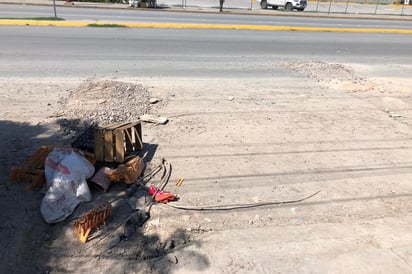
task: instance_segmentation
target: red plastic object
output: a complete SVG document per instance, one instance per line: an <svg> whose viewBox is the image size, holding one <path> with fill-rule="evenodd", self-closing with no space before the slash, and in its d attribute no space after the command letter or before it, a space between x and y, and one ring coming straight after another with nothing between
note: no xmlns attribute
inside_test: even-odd
<svg viewBox="0 0 412 274"><path fill-rule="evenodd" d="M173 193L161 191L153 185L150 185L149 189L148 190L149 194L153 196L154 194L154 200L157 202L167 203L170 201L175 201L176 199L176 197Z"/></svg>

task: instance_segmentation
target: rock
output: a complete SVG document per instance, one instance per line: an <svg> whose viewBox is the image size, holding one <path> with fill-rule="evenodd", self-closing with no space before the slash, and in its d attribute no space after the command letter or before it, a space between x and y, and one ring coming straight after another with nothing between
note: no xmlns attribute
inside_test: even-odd
<svg viewBox="0 0 412 274"><path fill-rule="evenodd" d="M174 264L177 264L178 263L178 259L175 255L171 254L167 254L169 255L166 255L166 259L170 262Z"/></svg>
<svg viewBox="0 0 412 274"><path fill-rule="evenodd" d="M138 227L142 227L150 217L150 213L148 212L143 208L144 209L137 210L134 214L133 219L135 220L136 224Z"/></svg>
<svg viewBox="0 0 412 274"><path fill-rule="evenodd" d="M155 98L150 98L149 102L151 103L149 104L155 104L159 102L161 100L159 98L153 97Z"/></svg>
<svg viewBox="0 0 412 274"><path fill-rule="evenodd" d="M389 116L389 117L396 118L401 118L402 116L402 115L394 113L390 113Z"/></svg>
<svg viewBox="0 0 412 274"><path fill-rule="evenodd" d="M131 218L126 223L124 228L124 232L123 235L126 240L133 238L133 237L136 233L137 229L137 226L136 221Z"/></svg>
<svg viewBox="0 0 412 274"><path fill-rule="evenodd" d="M228 96L228 100L231 101L235 100L234 99L234 97L232 96Z"/></svg>
<svg viewBox="0 0 412 274"><path fill-rule="evenodd" d="M167 117L163 117L149 114L144 114L139 117L141 121L146 122L160 124L166 124L168 122L168 118Z"/></svg>

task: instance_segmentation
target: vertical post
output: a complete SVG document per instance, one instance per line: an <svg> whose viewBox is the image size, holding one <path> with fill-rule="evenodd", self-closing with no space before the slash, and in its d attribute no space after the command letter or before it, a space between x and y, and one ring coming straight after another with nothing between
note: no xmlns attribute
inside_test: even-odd
<svg viewBox="0 0 412 274"><path fill-rule="evenodd" d="M402 4L401 15L400 13L401 17L403 15L404 7L405 4Z"/></svg>
<svg viewBox="0 0 412 274"><path fill-rule="evenodd" d="M254 9L253 8L253 0L250 0L250 10Z"/></svg>
<svg viewBox="0 0 412 274"><path fill-rule="evenodd" d="M319 1L321 0L317 0L316 11L317 13L318 11Z"/></svg>
<svg viewBox="0 0 412 274"><path fill-rule="evenodd" d="M347 0L346 4L345 13L346 14L347 13L349 0Z"/></svg>
<svg viewBox="0 0 412 274"><path fill-rule="evenodd" d="M55 18L57 18L56 4L55 0L53 0L54 15Z"/></svg>
<svg viewBox="0 0 412 274"><path fill-rule="evenodd" d="M380 3L380 0L377 0L377 4L376 5L374 14L376 15L377 14L377 10Z"/></svg>
<svg viewBox="0 0 412 274"><path fill-rule="evenodd" d="M332 0L330 0L328 12L329 15L330 13Z"/></svg>

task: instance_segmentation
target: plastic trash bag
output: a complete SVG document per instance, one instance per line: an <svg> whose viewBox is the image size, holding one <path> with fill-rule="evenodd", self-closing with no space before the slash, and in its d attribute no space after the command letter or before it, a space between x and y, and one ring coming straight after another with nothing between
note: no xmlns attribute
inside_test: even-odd
<svg viewBox="0 0 412 274"><path fill-rule="evenodd" d="M95 170L93 165L85 158L81 152L77 152L70 148L55 148L48 156L45 161L45 171L47 191L41 203L41 213L44 219L48 223L54 223L62 221L73 213L74 209L82 202L91 201L91 193L86 180L93 175Z"/></svg>

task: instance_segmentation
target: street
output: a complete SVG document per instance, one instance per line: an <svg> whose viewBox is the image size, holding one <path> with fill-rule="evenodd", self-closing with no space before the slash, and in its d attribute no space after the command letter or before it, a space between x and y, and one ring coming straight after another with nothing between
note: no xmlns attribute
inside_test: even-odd
<svg viewBox="0 0 412 274"><path fill-rule="evenodd" d="M412 35L383 34L282 32L233 30L198 30L150 29L68 28L32 27L2 27L0 31L1 37L6 37L0 46L2 57L0 68L3 77L22 75L29 77L80 77L86 75L126 76L135 75L142 77L233 77L262 78L275 76L279 74L290 76L275 65L278 63L296 61L304 61L312 59L336 63L349 63L371 65L382 67L389 63L407 65L411 63L411 59L409 46L412 41ZM408 74L408 70L399 73Z"/></svg>

